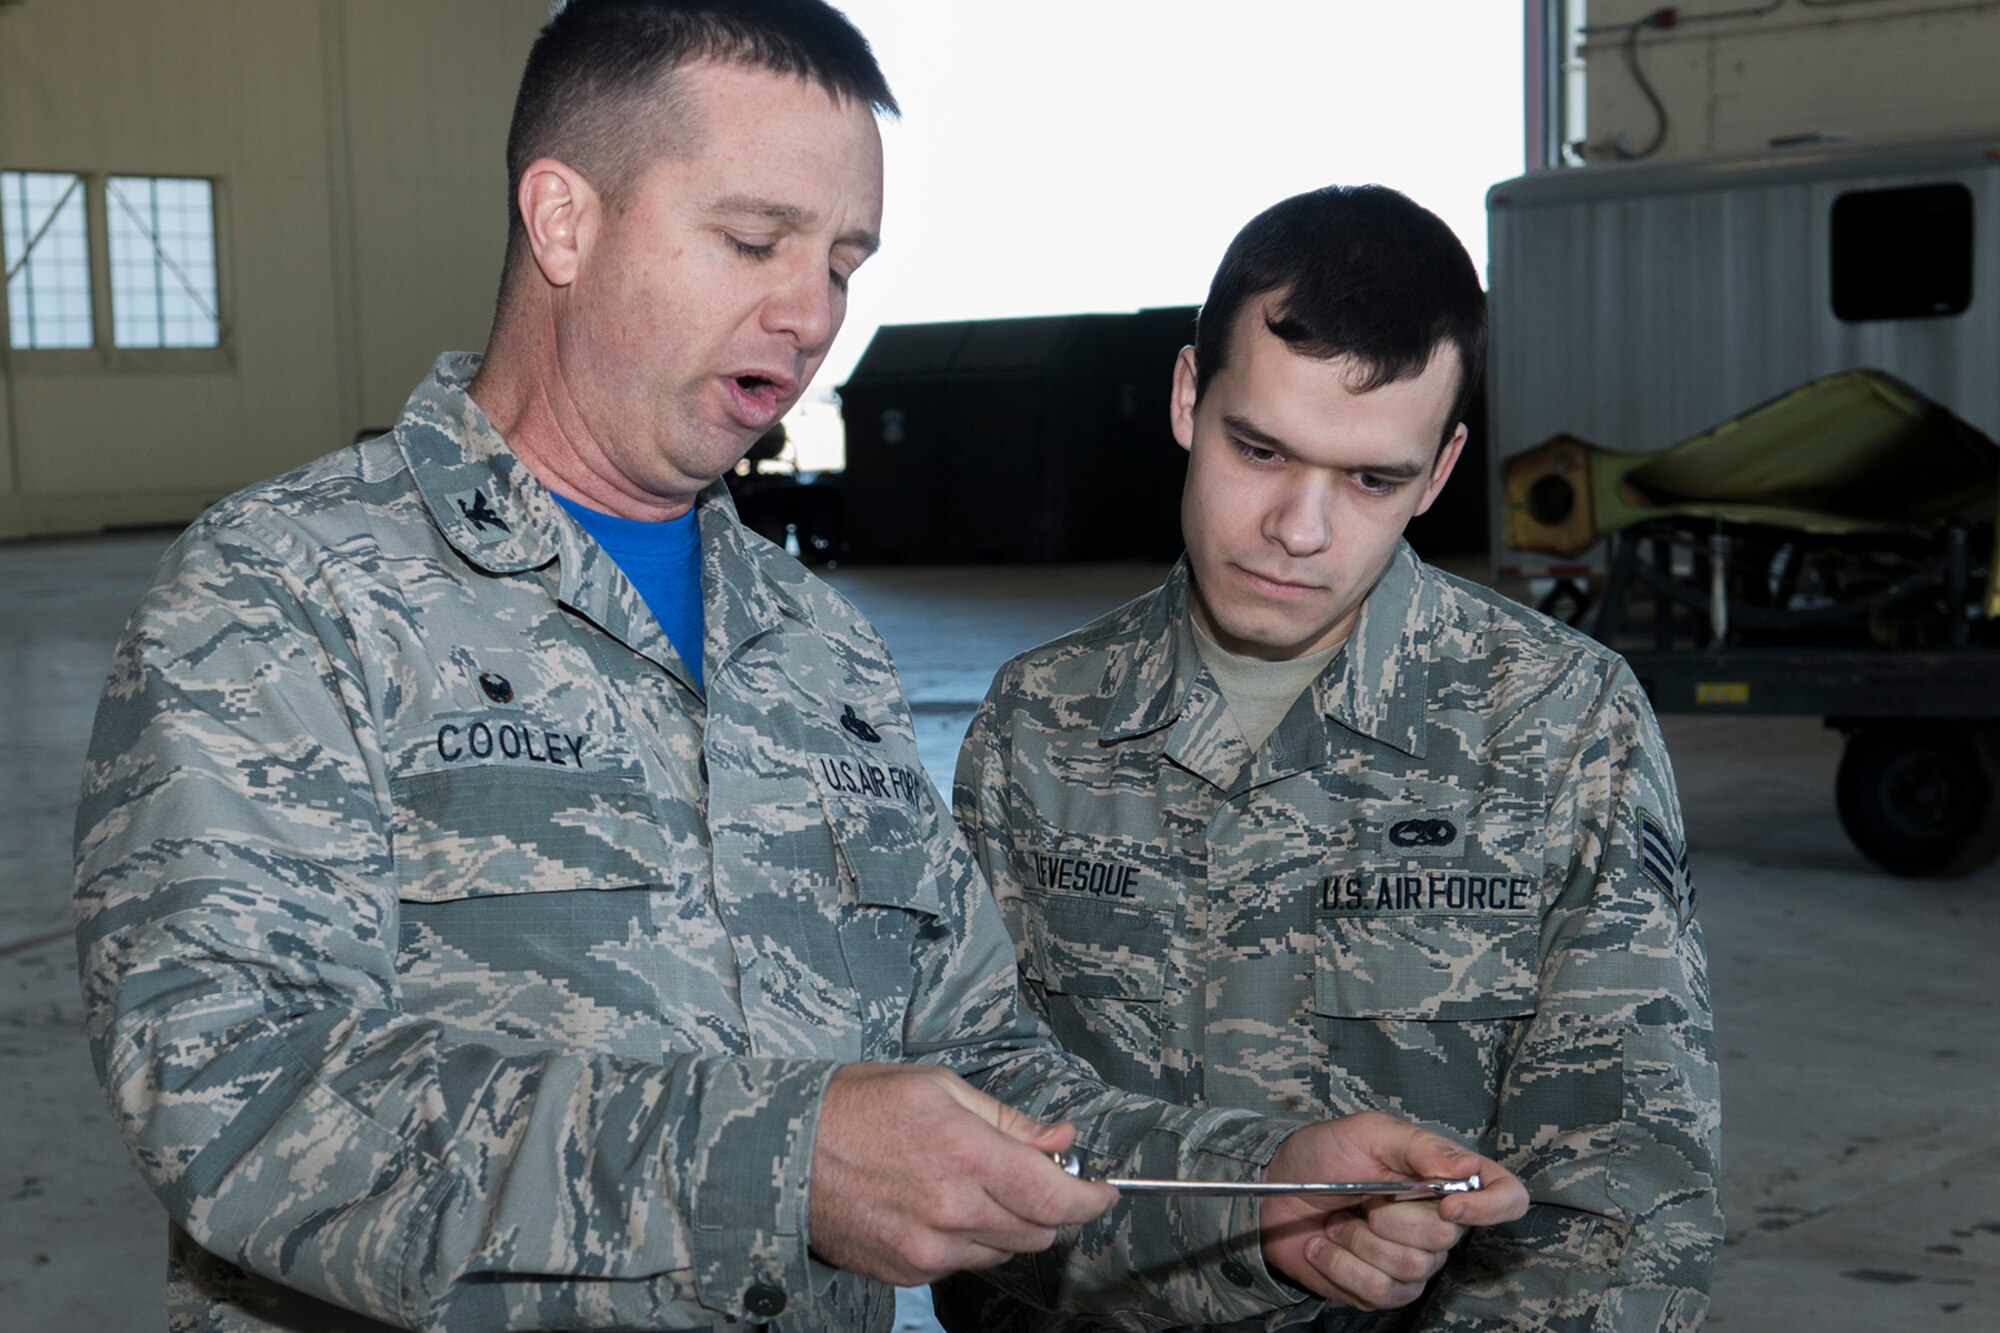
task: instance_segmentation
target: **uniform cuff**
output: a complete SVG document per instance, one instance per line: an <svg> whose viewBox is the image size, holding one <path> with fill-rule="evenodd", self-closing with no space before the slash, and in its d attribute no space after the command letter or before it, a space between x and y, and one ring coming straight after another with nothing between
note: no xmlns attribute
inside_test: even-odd
<svg viewBox="0 0 2000 1333"><path fill-rule="evenodd" d="M1163 1316L1172 1323L1219 1324L1321 1302L1267 1269L1263 1255L1257 1199L1161 1195L1128 1196L1105 1218L1092 1224L1078 1243L1108 1247L1116 1258L1099 1280L1143 1278L1139 1289L1148 1315ZM1122 1161L1099 1158L1082 1149L1086 1173L1221 1180L1256 1179L1279 1144L1300 1125L1234 1113L1205 1113L1197 1124L1178 1131L1160 1127L1146 1134L1137 1152ZM1110 1291L1080 1292L1064 1292L1065 1301L1084 1308L1102 1307Z"/></svg>
<svg viewBox="0 0 2000 1333"><path fill-rule="evenodd" d="M837 1065L829 1060L733 1059L715 1060L703 1082L693 1144L667 1143L666 1152L686 1175L695 1288L701 1305L728 1318L762 1322L814 1303L815 1275L825 1271L808 1257L808 1190L811 1158L825 1087Z"/></svg>
<svg viewBox="0 0 2000 1333"><path fill-rule="evenodd" d="M1262 1243L1259 1198L1252 1196L1231 1199L1221 1232L1214 1243L1221 1257L1216 1267L1222 1282L1218 1288L1225 1297L1232 1291L1246 1304L1245 1315L1285 1309L1290 1316L1280 1326L1316 1315L1326 1302L1267 1267ZM1191 1175L1200 1178L1260 1179L1264 1167L1284 1140L1303 1126L1294 1122L1259 1119L1246 1119L1226 1124L1201 1139Z"/></svg>

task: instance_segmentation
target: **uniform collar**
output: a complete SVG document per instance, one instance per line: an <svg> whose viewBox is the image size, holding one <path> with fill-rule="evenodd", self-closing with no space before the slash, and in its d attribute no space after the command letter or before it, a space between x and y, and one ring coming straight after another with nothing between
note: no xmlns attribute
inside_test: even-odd
<svg viewBox="0 0 2000 1333"><path fill-rule="evenodd" d="M552 577L559 600L582 611L634 650L665 664L673 658L663 631L613 560L555 500L466 392L483 359L477 354L447 352L438 358L430 375L413 391L395 430L396 441L435 524L449 543L474 566L499 575L559 565ZM701 536L706 632L704 655L711 667L786 617L812 622L796 578L785 578L774 548L742 528L724 483L718 479L695 499Z"/></svg>
<svg viewBox="0 0 2000 1333"><path fill-rule="evenodd" d="M1424 758L1427 714L1430 702L1428 671L1433 629L1439 610L1436 583L1405 540L1399 542L1385 570L1365 600L1346 648L1314 686L1323 692L1321 713L1346 726L1418 759Z"/></svg>
<svg viewBox="0 0 2000 1333"><path fill-rule="evenodd" d="M1316 712L1418 759L1425 754L1425 721L1429 707L1428 658L1438 603L1435 583L1406 542L1401 541L1365 602L1346 646L1313 684ZM1102 692L1111 700L1099 732L1103 741L1116 742L1158 730L1179 719L1204 671L1188 624L1191 575L1185 555L1140 611L1128 654L1114 654ZM1290 757L1286 767L1309 760L1302 738L1285 736L1279 740L1302 753Z"/></svg>
<svg viewBox="0 0 2000 1333"><path fill-rule="evenodd" d="M725 483L718 479L697 498L703 568L704 602L708 612L705 652L710 662L718 665L761 634L776 629L788 618L816 625L803 584L812 577L774 545L742 526Z"/></svg>
<svg viewBox="0 0 2000 1333"><path fill-rule="evenodd" d="M1176 720L1203 670L1187 621L1190 571L1184 554L1159 590L1152 594L1141 610L1128 655L1112 654L1103 691L1111 701L1100 729L1100 738L1111 743L1151 732Z"/></svg>
<svg viewBox="0 0 2000 1333"><path fill-rule="evenodd" d="M466 391L483 360L478 354L446 352L437 359L429 376L411 393L393 435L436 526L452 546L472 564L497 575L541 567L564 552L563 536L574 526Z"/></svg>

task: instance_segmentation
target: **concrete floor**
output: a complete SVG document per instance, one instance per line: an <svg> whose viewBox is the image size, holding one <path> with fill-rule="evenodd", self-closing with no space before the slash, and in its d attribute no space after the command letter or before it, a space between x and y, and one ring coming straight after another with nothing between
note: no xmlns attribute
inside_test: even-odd
<svg viewBox="0 0 2000 1333"><path fill-rule="evenodd" d="M1725 1084L1726 1201L1730 1226L1710 1325L1747 1330L2000 1330L2000 1083L2000 866L1955 883L1906 883L1875 872L1848 845L1833 814L1831 787L1839 740L1810 719L1667 719L1664 723L1683 792L1712 966ZM162 1327L163 1219L117 1139L88 1065L69 929L69 829L83 750L110 647L168 538L151 535L0 548L0 865L0 1324L116 1333ZM842 569L832 578L874 618L897 653L918 715L926 764L947 785L958 738L1000 661L1151 586L1157 568L1103 565L1081 569Z"/></svg>

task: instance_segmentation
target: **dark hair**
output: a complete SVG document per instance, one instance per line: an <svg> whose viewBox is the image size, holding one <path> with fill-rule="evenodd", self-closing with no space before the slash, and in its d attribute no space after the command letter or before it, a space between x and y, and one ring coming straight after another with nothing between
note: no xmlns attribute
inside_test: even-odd
<svg viewBox="0 0 2000 1333"><path fill-rule="evenodd" d="M673 74L682 66L705 59L729 61L815 82L832 96L863 102L879 113L894 115L900 111L865 38L840 12L821 0L568 0L549 18L529 54L516 100L507 143L509 248L524 238L514 194L525 169L539 157L553 157L577 169L608 199L617 201L650 161L668 150L674 126Z"/></svg>
<svg viewBox="0 0 2000 1333"><path fill-rule="evenodd" d="M1246 302L1277 292L1266 326L1296 352L1319 358L1352 357L1364 371L1353 390L1363 392L1422 373L1439 345L1449 342L1458 354L1461 374L1456 401L1444 428L1447 441L1463 419L1483 369L1486 345L1486 302L1475 269L1461 242L1439 218L1397 191L1378 185L1330 186L1288 198L1254 217L1230 242L1196 321L1196 397L1226 364L1231 333Z"/></svg>

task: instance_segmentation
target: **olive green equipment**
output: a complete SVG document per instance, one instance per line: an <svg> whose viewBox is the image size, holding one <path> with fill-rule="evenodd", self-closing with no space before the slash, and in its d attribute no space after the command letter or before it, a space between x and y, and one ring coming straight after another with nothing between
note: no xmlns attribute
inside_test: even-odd
<svg viewBox="0 0 2000 1333"><path fill-rule="evenodd" d="M1985 617L2000 619L2000 446L1941 405L1880 370L1856 369L1811 381L1679 444L1653 451L1615 451L1560 434L1504 463L1501 482L1505 544L1513 549L1573 557L1624 528L1658 519L1704 520L1840 538L1942 531L1956 521L1992 525L1996 536L1981 603Z"/></svg>
<svg viewBox="0 0 2000 1333"><path fill-rule="evenodd" d="M1834 792L1841 823L1860 852L1897 875L1970 875L2000 855L2000 555L1994 548L2000 493L2000 447L1943 406L1887 374L1863 368L1812 381L1672 447L1650 452L1614 452L1562 435L1508 461L1501 474L1506 542L1514 548L1573 558L1605 541L1604 577L1590 590L1563 579L1556 586L1580 626L1623 652L1661 713L1818 715L1846 736Z"/></svg>

